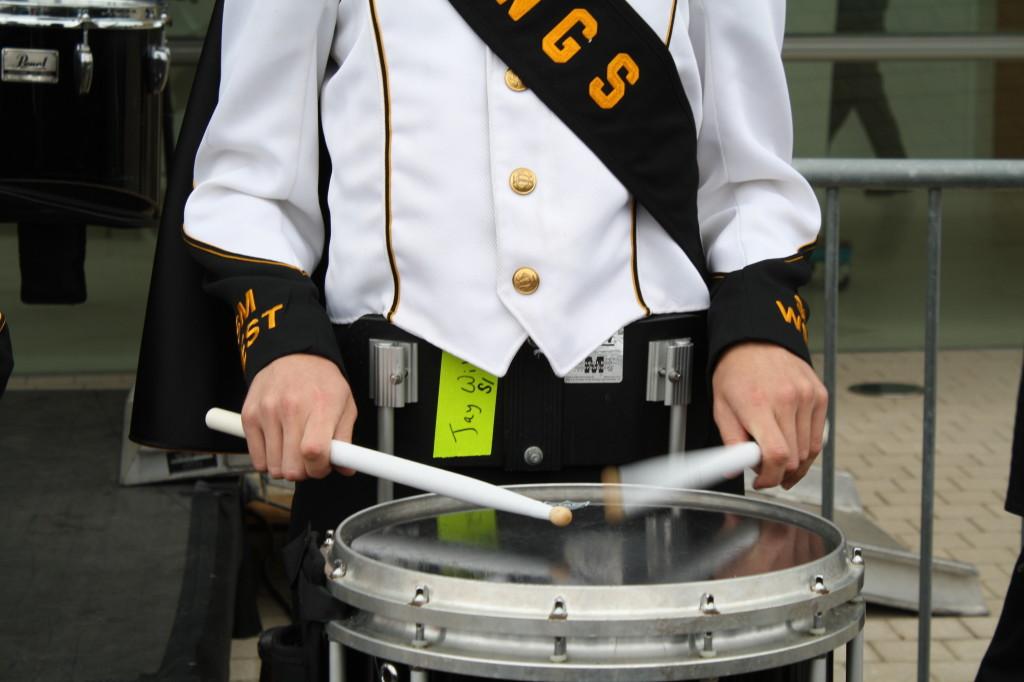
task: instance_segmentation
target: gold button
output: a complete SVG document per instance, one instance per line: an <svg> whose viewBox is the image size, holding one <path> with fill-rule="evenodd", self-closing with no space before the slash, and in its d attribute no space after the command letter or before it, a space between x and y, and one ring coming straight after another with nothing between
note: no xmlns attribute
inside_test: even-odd
<svg viewBox="0 0 1024 682"><path fill-rule="evenodd" d="M527 88L519 76L510 68L506 70L504 79L508 88L516 92L521 92L526 90Z"/></svg>
<svg viewBox="0 0 1024 682"><path fill-rule="evenodd" d="M509 181L511 189L518 194L523 195L529 194L535 189L537 182L537 175L532 171L525 168L518 168L511 172Z"/></svg>
<svg viewBox="0 0 1024 682"><path fill-rule="evenodd" d="M526 295L532 294L539 288L540 280L539 274L533 268L524 267L517 269L513 276L513 285L516 291L521 294Z"/></svg>

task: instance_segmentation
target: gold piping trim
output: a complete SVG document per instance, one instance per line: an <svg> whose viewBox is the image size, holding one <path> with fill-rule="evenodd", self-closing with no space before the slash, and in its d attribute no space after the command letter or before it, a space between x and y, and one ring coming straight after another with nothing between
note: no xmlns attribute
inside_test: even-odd
<svg viewBox="0 0 1024 682"><path fill-rule="evenodd" d="M677 0L673 0L672 3L667 34L665 39L665 43L666 47L669 45L673 35L674 26L674 22L676 14L677 4Z"/></svg>
<svg viewBox="0 0 1024 682"><path fill-rule="evenodd" d="M1 332L6 328L7 324L6 317L2 314L4 313L0 313L0 332Z"/></svg>
<svg viewBox="0 0 1024 682"><path fill-rule="evenodd" d="M384 119L385 135L384 144L385 166L385 227L386 245L390 267L392 272L394 285L394 298L386 317L389 322L393 319L400 301L400 277L393 247L392 234L391 170L391 109L389 79L386 56L382 38L375 0L369 0L369 7L377 46L381 72L384 106Z"/></svg>
<svg viewBox="0 0 1024 682"><path fill-rule="evenodd" d="M788 259L784 260L784 263L792 263L797 262L804 259L802 258L805 258L801 255Z"/></svg>
<svg viewBox="0 0 1024 682"><path fill-rule="evenodd" d="M647 317L651 315L651 311L644 300L641 289L638 272L637 255L637 204L635 198L631 197L630 203L631 217L631 270L634 292L638 303L644 311L644 316Z"/></svg>
<svg viewBox="0 0 1024 682"><path fill-rule="evenodd" d="M308 276L306 272L296 267L286 263L276 261L246 257L222 251L214 247L195 240L189 237L184 231L183 225L182 237L186 244L192 247L215 256L227 259L257 264L263 264L284 267L298 272L304 276Z"/></svg>

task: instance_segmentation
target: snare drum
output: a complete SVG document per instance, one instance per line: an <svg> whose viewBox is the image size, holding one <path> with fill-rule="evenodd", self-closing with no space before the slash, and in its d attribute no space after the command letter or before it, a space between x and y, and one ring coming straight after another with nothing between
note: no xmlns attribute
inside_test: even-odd
<svg viewBox="0 0 1024 682"><path fill-rule="evenodd" d="M115 226L149 224L157 214L159 192L161 97L169 69L169 52L163 35L167 19L158 0L0 0L0 147L0 221L59 222L76 221Z"/></svg>
<svg viewBox="0 0 1024 682"><path fill-rule="evenodd" d="M333 682L344 679L341 661L345 647L376 657L385 666L405 666L414 681L453 674L505 680L614 681L715 679L763 671L782 672L772 679L805 679L824 674L823 656L847 643L849 679L859 679L865 606L859 596L863 580L863 561L859 550L851 550L838 527L818 517L782 505L713 492L665 490L655 503L616 521L604 504L609 488L594 484L516 486L519 491L541 500L575 506L573 524L563 529L529 518L467 508L465 504L429 494L372 507L346 519L323 547L330 592L350 608L346 618L328 623Z"/></svg>

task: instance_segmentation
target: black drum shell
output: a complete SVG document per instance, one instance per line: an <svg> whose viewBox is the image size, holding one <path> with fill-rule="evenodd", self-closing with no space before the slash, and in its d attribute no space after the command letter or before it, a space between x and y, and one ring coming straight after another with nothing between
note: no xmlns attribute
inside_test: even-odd
<svg viewBox="0 0 1024 682"><path fill-rule="evenodd" d="M0 15L0 47L51 50L59 52L59 78L56 84L0 82L0 221L62 222L72 218L103 226L151 225L157 214L159 201L161 98L148 84L147 61L150 48L160 44L160 30L90 29L88 39L95 66L90 92L79 95L74 66L75 49L84 36L81 29L5 25Z"/></svg>

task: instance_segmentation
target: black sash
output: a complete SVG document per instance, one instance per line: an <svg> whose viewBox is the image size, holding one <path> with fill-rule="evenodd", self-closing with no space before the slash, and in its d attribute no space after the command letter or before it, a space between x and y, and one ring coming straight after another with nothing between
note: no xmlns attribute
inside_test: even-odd
<svg viewBox="0 0 1024 682"><path fill-rule="evenodd" d="M696 199L699 177L696 155L696 127L675 63L662 40L625 0L575 0L571 4L554 0L448 0L485 43L518 74L525 84L583 141L680 246L706 281L708 273L698 226Z"/></svg>

